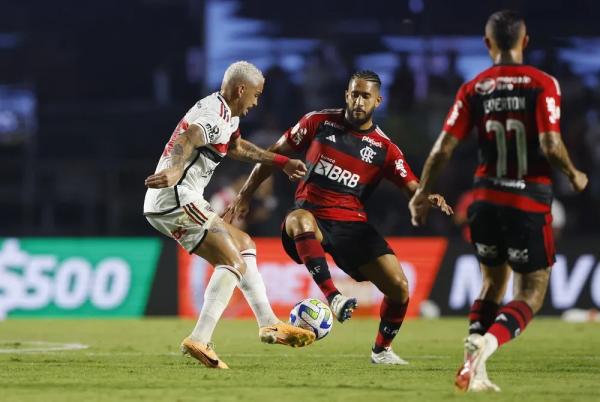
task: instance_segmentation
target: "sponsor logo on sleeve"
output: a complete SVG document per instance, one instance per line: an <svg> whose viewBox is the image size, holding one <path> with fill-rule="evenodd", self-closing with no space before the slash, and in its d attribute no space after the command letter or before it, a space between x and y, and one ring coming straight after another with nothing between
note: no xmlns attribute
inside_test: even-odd
<svg viewBox="0 0 600 402"><path fill-rule="evenodd" d="M396 159L395 163L395 167L396 171L398 171L401 177L407 177L407 171L405 166L404 165L404 160L402 159Z"/></svg>
<svg viewBox="0 0 600 402"><path fill-rule="evenodd" d="M556 100L552 97L547 97L545 98L548 114L549 112L549 119L550 123L555 124L560 118L560 107L556 105Z"/></svg>
<svg viewBox="0 0 600 402"><path fill-rule="evenodd" d="M463 106L463 105L462 101L458 100L457 100L453 106L452 111L450 114L449 118L447 120L446 124L450 126L454 126L458 117L459 117L460 110Z"/></svg>
<svg viewBox="0 0 600 402"><path fill-rule="evenodd" d="M292 128L291 133L291 138L292 142L296 145L300 145L300 144L307 133L307 129L303 127L302 126L301 128L299 123L298 123Z"/></svg>

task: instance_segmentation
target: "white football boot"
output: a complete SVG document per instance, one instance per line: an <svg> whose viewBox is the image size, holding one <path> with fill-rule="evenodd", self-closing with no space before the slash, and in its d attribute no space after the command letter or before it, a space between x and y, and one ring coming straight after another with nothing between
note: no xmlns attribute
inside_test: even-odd
<svg viewBox="0 0 600 402"><path fill-rule="evenodd" d="M498 386L490 381L488 377L486 367L486 362L481 363L478 371L476 372L475 377L471 384L469 391L474 392L481 392L490 391L499 392L502 390Z"/></svg>
<svg viewBox="0 0 600 402"><path fill-rule="evenodd" d="M358 303L356 298L351 298L344 296L338 293L333 299L330 305L332 311L336 318L339 322L343 322L351 318L353 310L357 307Z"/></svg>
<svg viewBox="0 0 600 402"><path fill-rule="evenodd" d="M371 351L371 362L374 364L399 365L406 365L409 363L398 356L390 347L386 347L382 352L378 353Z"/></svg>
<svg viewBox="0 0 600 402"><path fill-rule="evenodd" d="M492 391L499 392L500 388L489 380L485 365L486 360L490 353L486 353L486 349L488 340L483 336L479 334L471 334L464 340L464 348L465 352L463 365L459 369L456 375L455 381L455 385L458 390L465 392L469 391L473 392Z"/></svg>

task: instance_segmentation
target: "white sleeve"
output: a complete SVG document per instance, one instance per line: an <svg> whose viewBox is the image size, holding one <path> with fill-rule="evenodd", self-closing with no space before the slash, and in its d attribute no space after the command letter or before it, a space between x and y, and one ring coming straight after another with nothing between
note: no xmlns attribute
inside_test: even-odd
<svg viewBox="0 0 600 402"><path fill-rule="evenodd" d="M227 128L222 118L215 112L208 110L201 110L203 111L192 118L189 122L191 124L195 124L201 127L205 137L205 144L218 144L227 142Z"/></svg>

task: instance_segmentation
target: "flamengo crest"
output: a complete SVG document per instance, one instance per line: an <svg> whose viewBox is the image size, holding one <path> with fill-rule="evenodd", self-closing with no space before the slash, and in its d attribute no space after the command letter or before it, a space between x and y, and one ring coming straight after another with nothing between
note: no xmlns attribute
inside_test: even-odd
<svg viewBox="0 0 600 402"><path fill-rule="evenodd" d="M370 146L366 146L360 150L361 159L365 162L370 163L372 163L373 158L376 154L376 153Z"/></svg>

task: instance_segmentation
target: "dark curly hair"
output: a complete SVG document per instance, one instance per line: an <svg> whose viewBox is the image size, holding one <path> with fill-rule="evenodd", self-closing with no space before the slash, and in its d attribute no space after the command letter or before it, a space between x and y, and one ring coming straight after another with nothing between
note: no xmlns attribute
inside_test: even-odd
<svg viewBox="0 0 600 402"><path fill-rule="evenodd" d="M377 73L374 72L370 70L363 70L355 72L352 76L351 75L350 81L357 79L362 79L368 81L373 82L378 86L376 87L381 88L381 80Z"/></svg>

